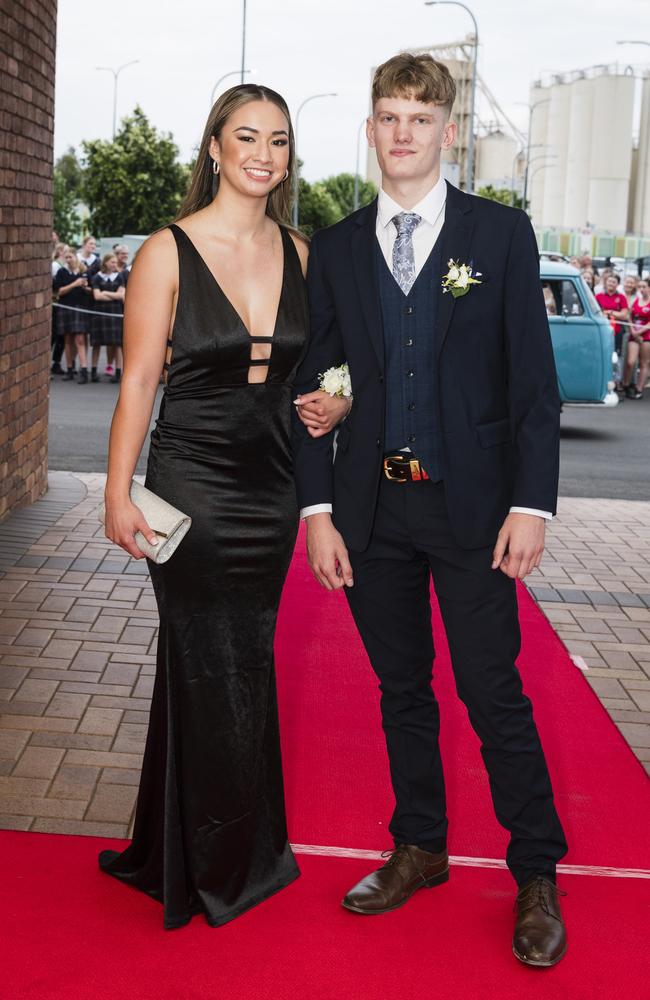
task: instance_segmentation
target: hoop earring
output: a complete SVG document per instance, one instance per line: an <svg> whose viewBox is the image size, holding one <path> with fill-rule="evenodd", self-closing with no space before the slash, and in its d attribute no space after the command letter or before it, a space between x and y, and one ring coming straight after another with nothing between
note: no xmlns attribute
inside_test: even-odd
<svg viewBox="0 0 650 1000"><path fill-rule="evenodd" d="M283 179L282 183L286 182L289 176L289 171L287 167L284 178Z"/></svg>
<svg viewBox="0 0 650 1000"><path fill-rule="evenodd" d="M219 175L220 169L220 165L217 160L213 160L213 167L212 167L214 176Z"/></svg>

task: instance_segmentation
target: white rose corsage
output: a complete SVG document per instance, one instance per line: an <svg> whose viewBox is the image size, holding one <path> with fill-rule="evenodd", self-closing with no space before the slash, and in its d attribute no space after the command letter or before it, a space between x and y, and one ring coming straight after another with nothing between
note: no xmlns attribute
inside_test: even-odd
<svg viewBox="0 0 650 1000"><path fill-rule="evenodd" d="M471 265L458 263L451 258L448 262L449 271L442 280L443 292L450 292L454 298L460 297L466 294L470 289L471 285L483 283L478 279L482 276L481 272L474 271Z"/></svg>
<svg viewBox="0 0 650 1000"><path fill-rule="evenodd" d="M319 375L320 380L319 384L319 388L327 393L332 397L336 396L352 399L352 391L351 380L348 365L349 364L345 363L337 367L332 367Z"/></svg>

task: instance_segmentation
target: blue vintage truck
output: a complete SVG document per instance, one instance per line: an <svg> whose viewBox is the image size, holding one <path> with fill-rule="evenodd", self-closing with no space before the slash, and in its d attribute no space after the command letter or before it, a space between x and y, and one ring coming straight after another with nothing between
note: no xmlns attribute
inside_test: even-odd
<svg viewBox="0 0 650 1000"><path fill-rule="evenodd" d="M545 299L557 371L560 395L563 404L614 406L619 402L614 388L614 371L616 360L612 327L603 314L592 292L577 269L567 263L542 259L540 263L540 277Z"/></svg>

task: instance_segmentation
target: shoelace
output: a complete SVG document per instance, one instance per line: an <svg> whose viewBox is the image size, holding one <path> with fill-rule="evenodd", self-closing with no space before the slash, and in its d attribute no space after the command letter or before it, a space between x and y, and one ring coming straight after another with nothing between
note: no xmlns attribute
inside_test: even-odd
<svg viewBox="0 0 650 1000"><path fill-rule="evenodd" d="M393 867L397 865L408 856L406 845L401 844L390 850L382 851L381 854L382 859L387 858L387 860L383 867Z"/></svg>
<svg viewBox="0 0 650 1000"><path fill-rule="evenodd" d="M567 896L566 891L561 890L552 882L547 879L540 876L519 892L516 898L514 906L515 912L518 906L522 913L539 905L547 915L557 918L556 914L552 913L549 907L549 899L552 892L557 896Z"/></svg>

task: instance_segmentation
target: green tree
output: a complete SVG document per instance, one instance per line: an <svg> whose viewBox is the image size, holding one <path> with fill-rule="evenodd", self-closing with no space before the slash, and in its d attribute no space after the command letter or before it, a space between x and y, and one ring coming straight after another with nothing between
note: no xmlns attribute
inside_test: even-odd
<svg viewBox="0 0 650 1000"><path fill-rule="evenodd" d="M76 199L81 199L82 195L83 181L83 168L81 163L73 146L69 146L67 150L57 160L55 164L55 169L60 176L67 192L74 195Z"/></svg>
<svg viewBox="0 0 650 1000"><path fill-rule="evenodd" d="M77 209L77 205L82 196L83 176L83 169L72 146L67 151L59 157L54 166L53 177L54 229L62 241L68 243L74 242L80 234L81 222Z"/></svg>
<svg viewBox="0 0 650 1000"><path fill-rule="evenodd" d="M340 217L343 218L355 211L354 198L355 176L351 173L342 173L325 179L322 184L335 201L340 211ZM372 201L377 196L377 189L373 183L359 178L358 191L358 207L363 207Z"/></svg>
<svg viewBox="0 0 650 1000"><path fill-rule="evenodd" d="M81 223L77 208L77 198L66 189L64 178L57 171L55 166L53 177L53 206L54 212L53 227L62 242L72 244L78 239Z"/></svg>
<svg viewBox="0 0 650 1000"><path fill-rule="evenodd" d="M299 190L300 194L299 201L299 220L300 228L307 236L311 236L317 230L333 224L343 217L339 206L322 182L311 184L301 178Z"/></svg>
<svg viewBox="0 0 650 1000"><path fill-rule="evenodd" d="M507 188L495 188L491 185L487 185L480 188L475 192L478 196L499 202L499 203L519 208L523 208L523 201L521 197Z"/></svg>
<svg viewBox="0 0 650 1000"><path fill-rule="evenodd" d="M176 214L188 183L188 168L178 161L178 149L170 133L160 133L149 121L140 107L136 106L132 114L122 119L120 129L112 142L101 140L84 141L85 167L83 190L90 212L91 229L99 234L148 233L168 223Z"/></svg>

